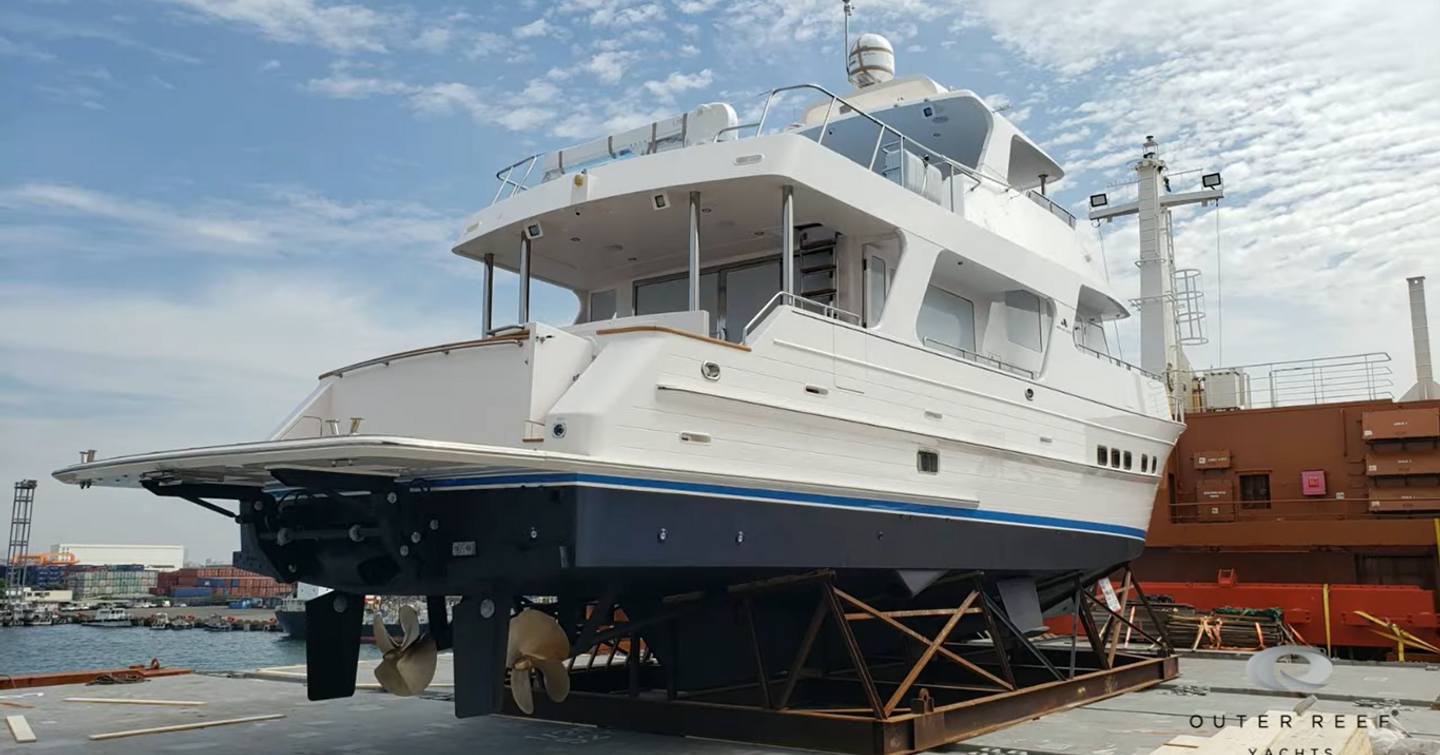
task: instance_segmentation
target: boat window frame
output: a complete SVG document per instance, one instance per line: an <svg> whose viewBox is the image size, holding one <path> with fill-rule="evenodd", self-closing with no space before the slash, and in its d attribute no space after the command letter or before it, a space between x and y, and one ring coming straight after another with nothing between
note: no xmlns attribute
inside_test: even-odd
<svg viewBox="0 0 1440 755"><path fill-rule="evenodd" d="M612 305L610 314L604 317L605 320L614 319L619 316L618 287L612 286L608 288L587 292L586 301L586 322L597 322L600 318L595 318L595 298L600 295L609 294L612 300Z"/></svg>

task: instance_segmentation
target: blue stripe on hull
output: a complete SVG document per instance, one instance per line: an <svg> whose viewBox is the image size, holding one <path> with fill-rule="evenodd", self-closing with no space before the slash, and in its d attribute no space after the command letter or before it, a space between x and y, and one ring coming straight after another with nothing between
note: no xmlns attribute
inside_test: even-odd
<svg viewBox="0 0 1440 755"><path fill-rule="evenodd" d="M875 510L997 523L1097 533L1142 540L1146 537L1144 530L1118 525L1063 518L963 508L932 504L911 503L822 494L688 482L581 473L528 473L519 474L427 480L433 488L484 487L511 487L539 484L566 484L600 486L613 486L691 494L715 495L799 504Z"/></svg>

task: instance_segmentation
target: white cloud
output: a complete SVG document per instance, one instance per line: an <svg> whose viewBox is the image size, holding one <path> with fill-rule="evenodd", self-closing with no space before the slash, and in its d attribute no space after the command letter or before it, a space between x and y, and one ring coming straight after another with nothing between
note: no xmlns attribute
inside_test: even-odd
<svg viewBox="0 0 1440 755"><path fill-rule="evenodd" d="M681 57L693 57L700 54L700 49L692 44L685 44L676 50Z"/></svg>
<svg viewBox="0 0 1440 755"><path fill-rule="evenodd" d="M673 72L663 80L654 80L646 81L643 85L646 90L657 97L667 101L673 99L676 94L690 90L707 88L713 83L713 75L709 68L693 74L683 74L679 72Z"/></svg>
<svg viewBox="0 0 1440 755"><path fill-rule="evenodd" d="M1440 77L1440 53L1430 40L1440 23L1440 6L1423 1L1384 6L1327 5L1290 0L1259 5L1237 1L1173 7L1164 36L1132 23L1132 8L1102 3L1058 11L1051 3L983 2L969 22L988 26L1019 56L1071 78L1070 89L1088 93L1084 102L1054 111L1049 146L1069 148L1061 156L1078 203L1087 192L1130 177L1129 167L1146 133L1157 134L1172 171L1213 167L1224 172L1229 196L1219 212L1224 284L1225 351L1218 353L1215 277L1216 214L1190 209L1176 213L1178 264L1202 268L1207 277L1211 345L1190 349L1196 364L1249 362L1386 349L1396 358L1399 391L1412 381L1403 277L1435 270L1434 238L1440 237ZM1135 230L1125 223L1106 230L1110 268L1122 290L1135 292ZM1187 189L1199 179L1194 174L1173 178L1175 190Z"/></svg>
<svg viewBox="0 0 1440 755"><path fill-rule="evenodd" d="M689 14L697 14L709 12L719 3L719 0L681 0L677 3L677 7L682 13Z"/></svg>
<svg viewBox="0 0 1440 755"><path fill-rule="evenodd" d="M527 131L554 117L552 112L538 106L555 97L559 91L554 85L541 79L532 80L522 92L509 95L493 95L461 82L442 82L426 84L414 84L402 80L350 75L346 66L337 66L329 77L308 80L304 88L316 94L339 99L363 99L375 96L401 96L415 113L432 116L459 113L466 114L477 122L499 126L514 131Z"/></svg>
<svg viewBox="0 0 1440 755"><path fill-rule="evenodd" d="M511 54L513 59L512 43L503 36L494 32L482 31L470 35L468 48L465 52L466 57L472 60L489 57Z"/></svg>
<svg viewBox="0 0 1440 755"><path fill-rule="evenodd" d="M90 85L73 82L66 82L57 84L36 84L34 89L50 100L59 104L76 106L98 111L106 109L102 102L103 94L98 90Z"/></svg>
<svg viewBox="0 0 1440 755"><path fill-rule="evenodd" d="M361 99L377 95L408 94L417 91L415 87L397 80L369 77L355 77L343 71L338 71L327 77L309 80L304 87L309 91L329 97L341 99Z"/></svg>
<svg viewBox="0 0 1440 755"><path fill-rule="evenodd" d="M261 72L268 72L278 70L282 65L280 61L275 59L270 59L261 64L258 70Z"/></svg>
<svg viewBox="0 0 1440 755"><path fill-rule="evenodd" d="M611 27L632 27L655 23L666 18L665 10L660 4L652 2L635 2L631 0L582 0L578 2L568 3L560 6L562 12L577 10L588 12L588 21L592 26Z"/></svg>
<svg viewBox="0 0 1440 755"><path fill-rule="evenodd" d="M343 247L372 248L379 245L410 249L444 245L449 239L452 222L433 211L415 205L385 202L339 203L296 189L275 188L260 202L246 204L212 201L182 206L125 197L71 185L48 183L29 183L0 189L0 209L30 217L32 232L49 227L63 230L73 218L103 223L108 237L128 255L142 250L153 255L240 255L252 257L300 256ZM82 246L71 253L104 254L104 250ZM51 234L51 238L66 238L63 232Z"/></svg>
<svg viewBox="0 0 1440 755"><path fill-rule="evenodd" d="M582 69L594 75L602 81L608 83L617 83L623 76L626 71L639 57L638 53L626 50L607 50L595 54L587 61L581 65Z"/></svg>
<svg viewBox="0 0 1440 755"><path fill-rule="evenodd" d="M0 15L0 26L21 35L50 40L100 41L118 47L143 51L164 60L194 64L202 62L195 56L169 49L153 46L137 40L115 29L114 25L93 27L80 22L14 14ZM12 53L33 57L38 53L42 60L50 53L35 50L27 45L17 43L19 48L12 48Z"/></svg>
<svg viewBox="0 0 1440 755"><path fill-rule="evenodd" d="M560 93L560 88L550 81L543 79L535 79L530 81L522 92L523 101L529 103L545 103L554 100Z"/></svg>
<svg viewBox="0 0 1440 755"><path fill-rule="evenodd" d="M555 26L548 21L543 16L531 22L515 28L513 32L516 36L523 39L549 36L554 34L557 30Z"/></svg>
<svg viewBox="0 0 1440 755"><path fill-rule="evenodd" d="M13 57L42 62L50 61L55 59L54 55L28 44L16 41L0 36L0 56Z"/></svg>
<svg viewBox="0 0 1440 755"><path fill-rule="evenodd" d="M453 29L443 26L438 26L425 29L416 36L411 45L418 49L435 54L443 53L448 50L454 36Z"/></svg>
<svg viewBox="0 0 1440 755"><path fill-rule="evenodd" d="M253 27L266 36L284 42L317 44L335 52L386 52L384 37L396 22L390 16L362 5L343 3L326 4L312 0L169 0L174 3L209 18Z"/></svg>
<svg viewBox="0 0 1440 755"><path fill-rule="evenodd" d="M473 337L474 328L450 311L424 312L424 302L388 295L337 270L289 269L284 275L239 272L186 289L142 293L122 287L0 284L0 352L7 355L0 374L6 397L0 399L0 472L6 479L37 478L40 483L32 543L118 538L123 542L180 542L190 547L190 558L225 557L237 546L235 525L186 503L158 498L144 491L95 488L84 491L57 483L48 472L77 461L77 450L94 447L103 456L262 439L311 388L319 372L367 357L422 345Z"/></svg>

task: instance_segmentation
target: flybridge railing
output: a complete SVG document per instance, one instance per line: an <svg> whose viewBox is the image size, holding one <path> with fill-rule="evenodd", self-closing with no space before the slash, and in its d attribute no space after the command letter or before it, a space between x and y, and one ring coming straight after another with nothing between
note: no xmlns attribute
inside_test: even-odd
<svg viewBox="0 0 1440 755"><path fill-rule="evenodd" d="M495 177L501 182L492 201L492 205L501 199L503 194L505 199L512 197L518 192L526 190L526 183L534 169L535 165L545 153L537 153L521 159L497 172ZM514 172L524 166L524 172L518 181L513 179ZM508 187L509 193L505 193Z"/></svg>
<svg viewBox="0 0 1440 755"><path fill-rule="evenodd" d="M876 140L866 167L875 172L877 161L885 148L898 148L901 155L899 162L899 184L907 187L906 160L902 158L908 152L919 153L925 164L948 167L953 174L964 175L974 181L976 186L989 181L1008 191L1013 190L1008 182L956 161L889 125L823 87L815 84L800 84L772 89L767 96L758 121L726 129L738 133L753 126L752 138L763 135L766 121L777 97L791 91L810 90L827 99L825 115L816 133L816 144L822 144L838 103L841 114L851 113L875 125L877 130ZM950 209L955 210L953 182L951 182Z"/></svg>
<svg viewBox="0 0 1440 755"><path fill-rule="evenodd" d="M1076 224L1076 220L1073 214L1066 210L1047 196L1033 190L1027 190L1026 195L1043 208L1049 211L1051 214L1065 222L1073 229Z"/></svg>
<svg viewBox="0 0 1440 755"><path fill-rule="evenodd" d="M875 117L821 86L814 84L799 84L773 89L767 94L759 120L720 129L712 141L724 141L726 137L745 138L744 132L752 130L749 139L763 135L768 117L777 98L789 92L811 90L826 99L826 112L815 137L816 143L823 145L830 121L837 114L854 115L876 126L876 139L868 160L862 163L873 172L884 154L898 152L898 183L909 188L906 154L918 155L924 167L932 166L950 171L951 175L963 175L975 182L975 187L988 182L1007 192L1016 191L1007 181L952 159ZM547 153L538 153L521 159L497 171L498 188L491 204L529 189L536 165ZM1073 227L1075 218L1043 195L1034 195L1034 199L1053 214ZM954 211L958 206L955 195L955 181L949 183L949 209Z"/></svg>
<svg viewBox="0 0 1440 755"><path fill-rule="evenodd" d="M1370 400L1393 399L1393 373L1390 356L1385 351L1359 354L1253 364L1192 371L1193 382L1204 381L1198 386L1192 385L1192 410L1207 411L1249 408L1270 408Z"/></svg>

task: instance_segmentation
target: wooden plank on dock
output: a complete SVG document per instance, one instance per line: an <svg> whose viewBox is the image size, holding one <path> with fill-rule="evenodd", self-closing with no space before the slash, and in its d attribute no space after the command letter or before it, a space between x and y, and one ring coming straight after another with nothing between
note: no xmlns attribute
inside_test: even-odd
<svg viewBox="0 0 1440 755"><path fill-rule="evenodd" d="M90 735L89 740L106 740L132 736L193 730L219 726L284 718L286 714L264 714L239 718L214 720L175 725L112 732Z"/></svg>
<svg viewBox="0 0 1440 755"><path fill-rule="evenodd" d="M12 736L17 743L26 743L35 742L37 738L27 721L23 715L10 715L5 717L6 723L10 731Z"/></svg>

